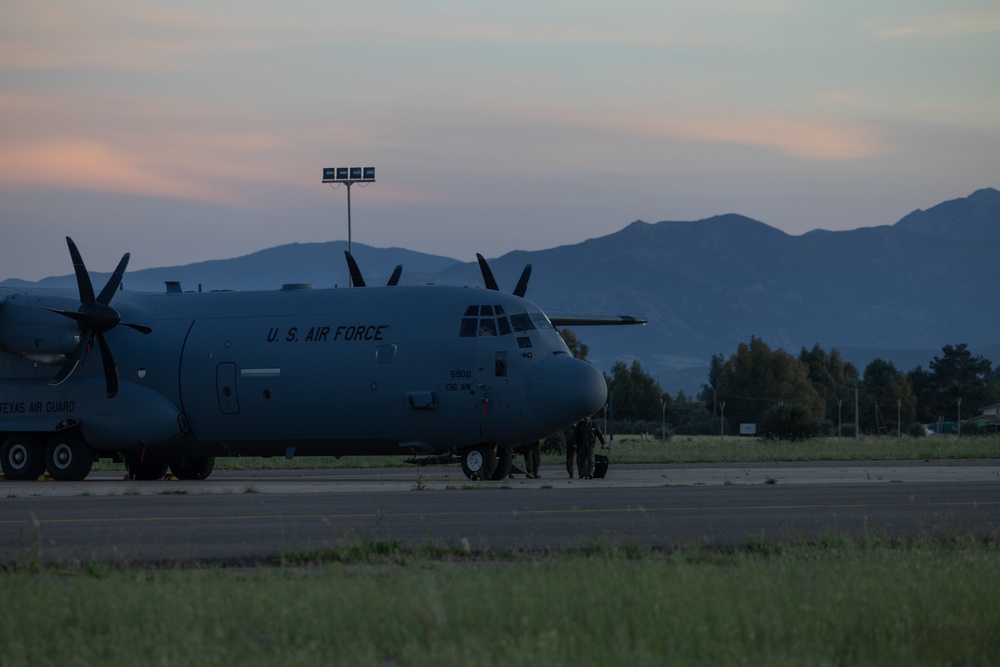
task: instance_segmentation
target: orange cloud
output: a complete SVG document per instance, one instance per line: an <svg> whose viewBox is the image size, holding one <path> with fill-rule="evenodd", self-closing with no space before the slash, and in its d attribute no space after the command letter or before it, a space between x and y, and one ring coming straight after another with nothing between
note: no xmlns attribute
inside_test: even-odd
<svg viewBox="0 0 1000 667"><path fill-rule="evenodd" d="M651 116L592 115L585 116L550 118L552 122L575 124L588 127L597 127L605 131L653 139L754 146L792 156L820 160L848 160L869 158L892 152L897 149L887 141L876 127L859 121L840 121L784 115L750 114L695 114L689 111L677 115Z"/></svg>
<svg viewBox="0 0 1000 667"><path fill-rule="evenodd" d="M140 160L99 142L79 139L18 145L4 148L0 155L0 183L7 185L32 185L44 183L57 183L63 187L80 189L209 201L225 201L229 199L220 191L196 181L160 175Z"/></svg>

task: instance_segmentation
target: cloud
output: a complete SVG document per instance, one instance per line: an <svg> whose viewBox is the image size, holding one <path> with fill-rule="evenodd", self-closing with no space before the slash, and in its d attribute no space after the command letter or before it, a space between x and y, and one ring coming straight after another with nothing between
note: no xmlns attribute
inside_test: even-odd
<svg viewBox="0 0 1000 667"><path fill-rule="evenodd" d="M58 184L59 187L141 195L152 195L206 201L224 201L228 199L223 193L198 181L159 174L140 159L100 142L80 139L7 146L0 153L0 181L6 185L21 185Z"/></svg>
<svg viewBox="0 0 1000 667"><path fill-rule="evenodd" d="M882 38L928 37L936 38L995 33L1000 32L1000 11L992 10L988 11L965 13L941 13L902 18L884 19L870 25L870 31L874 36Z"/></svg>
<svg viewBox="0 0 1000 667"><path fill-rule="evenodd" d="M59 3L13 2L4 7L4 25L0 30L0 60L5 68L101 68L137 70L182 65L185 59L201 53L272 48L262 16L253 30L247 14L212 13L205 10L188 10L172 6L106 0L86 3L68 2Z"/></svg>
<svg viewBox="0 0 1000 667"><path fill-rule="evenodd" d="M891 153L897 150L876 126L858 121L844 121L788 115L703 113L687 113L661 117L641 116L618 116L613 119L604 116L560 118L558 122L567 122L600 128L606 131L653 139L698 143L731 144L757 147L794 157L821 160L852 160L869 158Z"/></svg>

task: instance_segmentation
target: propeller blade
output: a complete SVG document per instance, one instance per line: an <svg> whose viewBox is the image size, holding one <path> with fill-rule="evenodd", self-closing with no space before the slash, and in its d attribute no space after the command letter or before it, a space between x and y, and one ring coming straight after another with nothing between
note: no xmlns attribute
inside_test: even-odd
<svg viewBox="0 0 1000 667"><path fill-rule="evenodd" d="M78 322L83 321L87 317L84 313L77 311L70 311L59 309L38 305L39 308L65 316Z"/></svg>
<svg viewBox="0 0 1000 667"><path fill-rule="evenodd" d="M118 392L119 384L118 372L110 349L103 335L99 332L96 336L100 347L106 384L108 398L114 398Z"/></svg>
<svg viewBox="0 0 1000 667"><path fill-rule="evenodd" d="M352 286L359 287L365 287L366 285L358 265L357 263L349 251L345 250L344 252L348 264Z"/></svg>
<svg viewBox="0 0 1000 667"><path fill-rule="evenodd" d="M477 258L484 281L485 287L490 290L499 291L499 287L491 270L485 258L480 253L476 253Z"/></svg>
<svg viewBox="0 0 1000 667"><path fill-rule="evenodd" d="M514 295L523 298L526 292L528 281L530 277L532 268L531 264L527 264L524 269L513 292Z"/></svg>
<svg viewBox="0 0 1000 667"><path fill-rule="evenodd" d="M394 270L389 279L386 286L396 286L401 276L402 269L402 265L397 265Z"/></svg>
<svg viewBox="0 0 1000 667"><path fill-rule="evenodd" d="M92 305L96 302L92 283L81 255L72 239L67 236L66 239L73 264L79 291L81 302L86 305Z"/></svg>
<svg viewBox="0 0 1000 667"><path fill-rule="evenodd" d="M120 285L131 254L126 252L120 261L116 269L97 298L97 302L105 305L109 304L114 294L118 289Z"/></svg>
<svg viewBox="0 0 1000 667"><path fill-rule="evenodd" d="M133 323L119 322L120 325L128 327L137 331L144 334L148 334L152 332L151 328L147 326Z"/></svg>
<svg viewBox="0 0 1000 667"><path fill-rule="evenodd" d="M73 373L86 355L92 342L93 334L89 334L82 339L66 362L49 382L49 386L56 386L61 384L67 380Z"/></svg>

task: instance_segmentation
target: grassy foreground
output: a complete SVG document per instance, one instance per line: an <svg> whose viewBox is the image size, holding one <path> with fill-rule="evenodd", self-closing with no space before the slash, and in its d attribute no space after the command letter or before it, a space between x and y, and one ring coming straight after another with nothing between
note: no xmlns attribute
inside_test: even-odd
<svg viewBox="0 0 1000 667"><path fill-rule="evenodd" d="M0 574L0 665L285 665L665 665L995 665L1000 658L1000 544L995 541L914 542L833 540L820 544L780 546L757 544L726 552L697 548L663 552L601 548L562 553L473 555L406 550L396 543L375 543L294 558L296 566L240 570L123 570L89 567L73 571L42 571L29 567Z"/></svg>

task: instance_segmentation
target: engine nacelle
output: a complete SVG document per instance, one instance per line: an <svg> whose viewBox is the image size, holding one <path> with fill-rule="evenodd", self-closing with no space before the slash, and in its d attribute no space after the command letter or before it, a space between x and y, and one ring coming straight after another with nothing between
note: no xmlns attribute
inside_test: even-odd
<svg viewBox="0 0 1000 667"><path fill-rule="evenodd" d="M11 294L4 300L0 309L0 350L20 356L40 364L53 365L64 363L68 354L72 353L81 340L81 333L76 324L71 321L45 310L44 307L67 308L75 310L78 304L70 300L33 298L22 294Z"/></svg>

